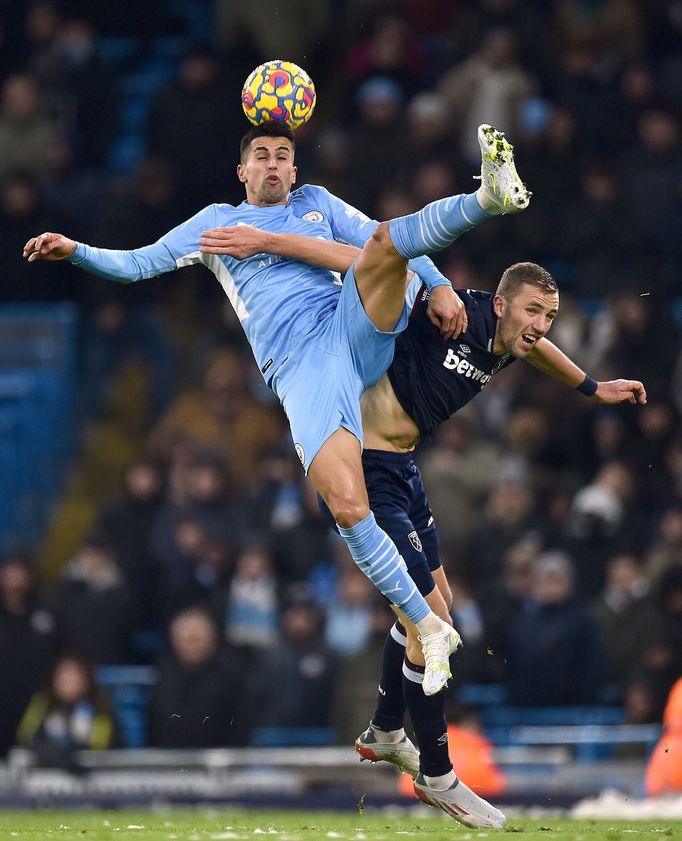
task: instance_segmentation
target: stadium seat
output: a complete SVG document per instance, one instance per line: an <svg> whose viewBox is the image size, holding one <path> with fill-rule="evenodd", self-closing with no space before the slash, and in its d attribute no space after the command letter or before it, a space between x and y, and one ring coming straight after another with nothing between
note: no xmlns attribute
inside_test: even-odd
<svg viewBox="0 0 682 841"><path fill-rule="evenodd" d="M335 743L335 734L331 728L317 727L255 727L252 732L250 744L255 747L329 746Z"/></svg>

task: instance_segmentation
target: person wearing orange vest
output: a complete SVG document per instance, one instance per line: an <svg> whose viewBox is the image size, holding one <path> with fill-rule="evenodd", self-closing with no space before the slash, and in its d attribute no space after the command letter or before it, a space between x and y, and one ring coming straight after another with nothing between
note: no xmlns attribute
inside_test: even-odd
<svg viewBox="0 0 682 841"><path fill-rule="evenodd" d="M663 717L663 733L652 753L645 773L645 790L648 795L653 796L676 793L682 793L682 676L673 685L668 698Z"/></svg>

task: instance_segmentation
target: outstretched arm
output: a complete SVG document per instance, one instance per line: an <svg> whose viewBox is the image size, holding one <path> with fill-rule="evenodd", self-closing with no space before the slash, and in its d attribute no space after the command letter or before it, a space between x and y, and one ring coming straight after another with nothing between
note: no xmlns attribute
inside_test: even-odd
<svg viewBox="0 0 682 841"><path fill-rule="evenodd" d="M646 392L642 382L622 379L594 383L594 391L588 385L594 382L554 344L546 338L541 338L525 358L535 367L573 388L580 388L600 404L613 405L625 402L643 405L647 402Z"/></svg>
<svg viewBox="0 0 682 841"><path fill-rule="evenodd" d="M245 225L231 227L221 227L203 231L199 240L200 249L202 253L226 255L239 259L245 259L259 253L273 254L293 259L333 271L345 273L360 253L360 249L354 246L300 235L273 233Z"/></svg>
<svg viewBox="0 0 682 841"><path fill-rule="evenodd" d="M80 267L92 274L111 280L127 283L155 276L176 268L175 260L166 246L160 242L141 248L129 251L96 248L77 242L58 233L46 232L29 240L24 247L23 255L27 262L69 260L72 264Z"/></svg>
<svg viewBox="0 0 682 841"><path fill-rule="evenodd" d="M119 250L96 248L70 239L60 234L48 232L32 238L24 246L23 255L29 263L39 260L69 260L72 264L100 277L126 283L157 276L175 269L199 259L198 244L199 232L216 222L216 205L210 205L166 234L154 244L131 250Z"/></svg>

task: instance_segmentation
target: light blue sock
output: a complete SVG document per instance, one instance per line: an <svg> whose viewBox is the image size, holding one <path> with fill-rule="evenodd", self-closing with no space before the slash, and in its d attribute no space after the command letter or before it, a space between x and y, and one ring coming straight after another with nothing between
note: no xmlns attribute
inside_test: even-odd
<svg viewBox="0 0 682 841"><path fill-rule="evenodd" d="M389 231L395 248L404 258L409 259L444 249L449 245L461 234L471 229L484 220L492 216L479 205L475 194L453 196L433 202L415 213L389 221Z"/></svg>
<svg viewBox="0 0 682 841"><path fill-rule="evenodd" d="M410 576L404 560L390 538L376 523L374 515L371 511L368 516L350 528L338 528L340 534L344 538L357 565L361 570L390 601L403 611L406 616L414 622L418 622L431 612L429 607Z"/></svg>

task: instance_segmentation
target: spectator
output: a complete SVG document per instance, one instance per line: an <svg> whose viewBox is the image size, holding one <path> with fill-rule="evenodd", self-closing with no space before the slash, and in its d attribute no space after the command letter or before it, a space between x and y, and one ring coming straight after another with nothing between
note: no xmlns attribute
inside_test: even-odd
<svg viewBox="0 0 682 841"><path fill-rule="evenodd" d="M414 29L408 18L398 12L390 10L375 17L370 23L372 30L369 37L363 37L350 47L347 60L345 77L353 87L346 94L351 104L355 93L359 93L362 87L369 79L380 77L391 81L396 87L401 99L405 99L423 89L428 69L428 59L419 40L414 37Z"/></svg>
<svg viewBox="0 0 682 841"><path fill-rule="evenodd" d="M599 598L593 605L593 615L598 625L605 656L606 678L622 690L628 680L641 671L646 650L651 646L657 635L659 622L656 607L649 595L649 583L644 573L641 559L636 555L624 553L611 557L606 564L605 586Z"/></svg>
<svg viewBox="0 0 682 841"><path fill-rule="evenodd" d="M309 62L319 48L320 42L327 35L331 17L332 5L331 0L290 0L286 8L286 14L282 14L283 9L276 0L255 0L247 4L235 4L226 0L218 0L216 12L220 41L229 46L233 46L240 36L244 41L252 43L258 55L267 57L278 55L299 63L310 69ZM241 66L250 66L248 61Z"/></svg>
<svg viewBox="0 0 682 841"><path fill-rule="evenodd" d="M179 206L176 181L171 165L166 159L155 157L146 157L139 162L130 177L121 183L117 181L102 200L93 227L92 237L104 246L114 248L124 248L133 243L152 243L175 226L182 211ZM161 297L161 285L152 284L136 289L136 301L141 298L155 300Z"/></svg>
<svg viewBox="0 0 682 841"><path fill-rule="evenodd" d="M170 624L171 651L159 662L158 679L153 691L150 708L150 737L152 746L168 748L204 748L243 745L249 739L242 692L243 678L239 661L233 652L220 648L217 628L207 614L195 607L177 615Z"/></svg>
<svg viewBox="0 0 682 841"><path fill-rule="evenodd" d="M56 113L60 114L63 122L67 127L79 159L84 167L101 168L105 163L109 146L117 130L117 116L119 111L118 94L111 71L97 50L97 35L91 22L84 19L64 20L58 27L55 40L51 44L49 57L41 71L35 68L42 88L47 90ZM101 94L105 89L109 93L105 98Z"/></svg>
<svg viewBox="0 0 682 841"><path fill-rule="evenodd" d="M238 146L241 128L232 117L232 112L222 79L221 61L217 53L208 45L192 45L180 63L176 80L158 94L153 104L148 121L149 153L170 161L179 191L179 200L192 214L211 202L228 200L240 203L227 175L231 163L225 162L225 150Z"/></svg>
<svg viewBox="0 0 682 841"><path fill-rule="evenodd" d="M636 237L637 228L628 219L628 206L623 207L621 184L612 168L599 163L586 166L580 174L581 194L579 198L564 205L562 217L558 221L563 233L560 248L561 256L571 261L576 276L571 291L580 297L603 297L611 288L610 277L627 275L630 264L644 253L646 245Z"/></svg>
<svg viewBox="0 0 682 841"><path fill-rule="evenodd" d="M477 50L467 59L448 70L439 82L439 91L445 97L452 122L459 127L460 146L463 157L470 165L477 160L479 149L476 141L478 124L489 123L508 133L512 137L518 135L520 108L523 100L535 92L538 84L522 66L518 58L518 41L516 35L508 29L499 26L486 32Z"/></svg>
<svg viewBox="0 0 682 841"><path fill-rule="evenodd" d="M34 695L23 716L17 734L18 744L33 749L38 760L38 764L75 770L78 766L74 752L81 749L103 750L117 745L119 740L117 726L108 702L97 683L91 667L78 656L64 654L57 661L46 689Z"/></svg>
<svg viewBox="0 0 682 841"><path fill-rule="evenodd" d="M585 605L575 591L575 568L569 556L559 552L549 552L539 557L534 566L532 597L525 610L516 617L509 630L509 648L507 652L507 685L510 704L532 706L561 706L596 703L602 676L603 665L597 629Z"/></svg>
<svg viewBox="0 0 682 841"><path fill-rule="evenodd" d="M368 79L359 87L356 97L360 120L350 139L352 148L363 148L363 155L354 161L353 179L361 185L362 192L358 195L359 205L373 215L376 202L379 195L386 171L397 172L404 156L404 140L402 130L402 110L405 96L397 83L388 77L376 76Z"/></svg>
<svg viewBox="0 0 682 841"><path fill-rule="evenodd" d="M341 570L338 577L335 598L330 601L327 610L327 620L325 628L325 640L330 647L340 655L346 657L356 654L366 646L371 632L372 612L372 604L375 594L370 581L352 564Z"/></svg>
<svg viewBox="0 0 682 841"><path fill-rule="evenodd" d="M434 437L436 445L423 454L419 462L429 499L443 542L458 545L467 540L475 526L478 513L484 505L487 497L496 480L500 454L499 444L483 435L477 409L472 406L467 406L438 427ZM459 513L457 517L449 516L454 507Z"/></svg>
<svg viewBox="0 0 682 841"><path fill-rule="evenodd" d="M491 580L495 580L499 573L501 560L507 547L523 539L531 539L538 536L538 524L535 517L535 503L532 492L527 485L511 481L498 483L490 492L483 515L479 518L469 539L464 557L471 572L476 589L482 595Z"/></svg>
<svg viewBox="0 0 682 841"><path fill-rule="evenodd" d="M676 760L682 747L682 677L680 677L673 686L668 697L663 716L663 723L664 731L650 758L646 773L645 782L646 793L651 797L658 797L662 795L678 795L682 790L682 764Z"/></svg>
<svg viewBox="0 0 682 841"><path fill-rule="evenodd" d="M43 183L48 179L58 160L63 142L54 123L42 113L39 90L35 81L29 75L17 74L5 79L0 92L0 178L15 170L25 171Z"/></svg>
<svg viewBox="0 0 682 841"><path fill-rule="evenodd" d="M30 268L20 256L28 229L40 230L54 228L67 223L60 213L48 207L42 186L32 174L24 171L12 171L5 173L0 182L0 248L5 256L5 271L3 283L3 301L51 301L79 298L79 291L63 270L64 266L59 263L47 264L39 277L29 275Z"/></svg>
<svg viewBox="0 0 682 841"><path fill-rule="evenodd" d="M444 550L442 556L444 567L447 572L447 580L453 597L450 612L454 626L460 634L462 641L462 650L457 652L453 669L453 690L465 683L479 683L485 681L486 677L487 630L485 626L485 620L481 605L474 594L469 574L461 569L459 564L452 561Z"/></svg>
<svg viewBox="0 0 682 841"><path fill-rule="evenodd" d="M168 554L159 551L155 540L153 544L154 560L157 565L158 595L158 607L162 623L166 624L174 614L192 605L196 599L195 584L195 575L201 560L203 550L209 538L207 530L197 517L190 512L180 510L168 527ZM156 533L164 536L157 523Z"/></svg>
<svg viewBox="0 0 682 841"><path fill-rule="evenodd" d="M682 506L675 504L665 510L660 521L658 533L651 546L647 555L647 573L650 579L656 584L667 569L674 567L682 567Z"/></svg>
<svg viewBox="0 0 682 841"><path fill-rule="evenodd" d="M103 535L93 533L87 539L79 552L68 564L64 574L56 581L52 604L59 625L62 647L79 654L95 665L125 663L130 659L130 644L134 607L130 590L117 563L111 546Z"/></svg>
<svg viewBox="0 0 682 841"><path fill-rule="evenodd" d="M656 639L646 652L644 658L645 674L652 683L656 694L659 714L663 707L668 693L676 680L682 673L682 567L671 567L660 577L656 594L656 600L660 613L659 632Z"/></svg>
<svg viewBox="0 0 682 841"><path fill-rule="evenodd" d="M218 592L212 600L217 612L219 625L223 628L226 640L233 645L257 649L265 649L275 644L277 639L278 609L277 580L275 575L272 553L267 546L254 543L246 547L237 560L234 575L229 584Z"/></svg>
<svg viewBox="0 0 682 841"><path fill-rule="evenodd" d="M150 541L151 530L160 506L164 487L164 474L161 464L151 459L140 459L130 463L125 470L125 488L122 497L103 511L99 523L99 529L111 547L130 589L136 612L136 624L154 628L156 613L155 599L156 589L156 569L153 563Z"/></svg>
<svg viewBox="0 0 682 841"><path fill-rule="evenodd" d="M98 417L104 411L112 379L124 362L135 361L143 377L147 377L149 405L137 407L144 425L155 420L166 407L171 397L176 364L175 348L159 313L149 307L136 306L132 298L116 290L112 290L95 283L88 294L91 311L84 330L83 368L81 393L84 412L89 417Z"/></svg>
<svg viewBox="0 0 682 841"><path fill-rule="evenodd" d="M250 708L257 711L257 725L262 726L299 727L329 727L331 723L331 708L339 664L338 655L323 642L324 616L319 607L304 594L295 591L288 599L281 616L281 642L262 651L252 675Z"/></svg>
<svg viewBox="0 0 682 841"><path fill-rule="evenodd" d="M5 557L0 568L0 696L2 700L2 714L0 718L0 756L4 756L9 748L14 744L17 725L32 695L45 680L49 663L57 649L56 623L53 613L39 600L33 565L28 555L17 552Z"/></svg>
<svg viewBox="0 0 682 841"><path fill-rule="evenodd" d="M365 728L376 704L377 693L376 664L380 662L383 655L386 637L395 620L395 616L383 600L373 600L371 609L370 633L363 648L341 661L332 704L331 722L334 728L338 744L347 745L352 743L360 732Z"/></svg>
<svg viewBox="0 0 682 841"><path fill-rule="evenodd" d="M261 487L252 501L252 526L255 532L272 535L272 545L279 577L289 582L307 581L314 568L328 560L331 554L330 544L333 538L327 521L321 513L316 492L313 486L300 471L300 464L292 451L283 452L277 451L261 463Z"/></svg>
<svg viewBox="0 0 682 841"><path fill-rule="evenodd" d="M518 616L525 612L533 594L533 568L541 548L537 536L528 536L510 545L503 556L501 575L492 581L482 602L485 628L486 658L485 667L489 680L500 682L504 678L505 662L509 631Z"/></svg>
<svg viewBox="0 0 682 841"><path fill-rule="evenodd" d="M677 209L679 184L682 177L682 152L680 148L680 128L677 116L671 111L661 107L653 107L642 111L638 123L638 143L625 153L621 162L622 172L627 174L628 190L634 190L643 198L631 207L637 227L654 242L660 243L660 228L666 230L664 220Z"/></svg>
<svg viewBox="0 0 682 841"><path fill-rule="evenodd" d="M583 594L594 597L603 587L605 562L606 558L622 550L639 551L643 533L642 520L637 509L637 488L634 473L628 465L622 462L608 462L599 469L593 480L578 491L575 495L566 519L567 543L575 557L579 559L579 581Z"/></svg>
<svg viewBox="0 0 682 841"><path fill-rule="evenodd" d="M149 444L153 452L168 457L176 440L190 440L196 445L210 449L226 458L232 491L238 488L243 495L253 486L258 475L257 464L265 453L271 451L279 444L283 431L278 410L261 405L249 394L242 361L234 351L223 348L211 354L206 364L200 387L181 392L170 405L151 432Z"/></svg>

